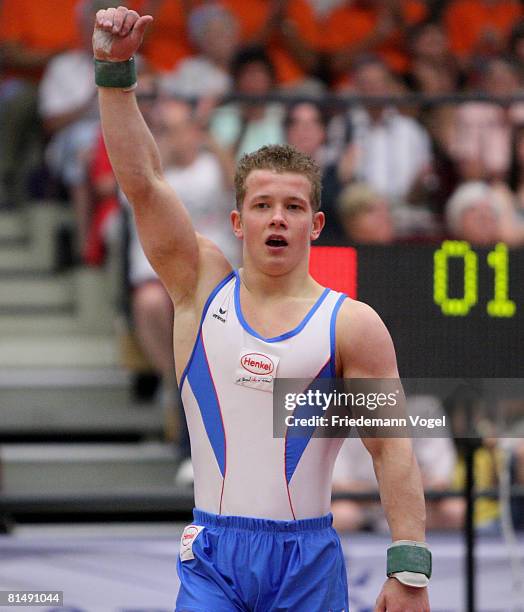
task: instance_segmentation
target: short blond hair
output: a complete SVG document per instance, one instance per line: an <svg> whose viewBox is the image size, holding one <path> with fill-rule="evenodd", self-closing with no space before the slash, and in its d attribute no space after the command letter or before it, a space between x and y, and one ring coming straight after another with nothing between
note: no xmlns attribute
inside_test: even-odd
<svg viewBox="0 0 524 612"><path fill-rule="evenodd" d="M252 153L244 155L239 161L234 179L237 209L241 210L246 191L246 181L249 174L256 170L270 170L280 173L289 172L303 175L309 180L311 187L310 204L314 212L319 211L321 206L321 172L319 166L307 155L299 151L291 145L268 145L260 148Z"/></svg>
<svg viewBox="0 0 524 612"><path fill-rule="evenodd" d="M497 216L499 212L499 206L497 200L494 196L493 190L488 183L481 181L468 181L458 186L446 203L445 212L445 217L448 228L453 234L458 235L462 230L462 219L466 210L476 207L483 202L487 203Z"/></svg>
<svg viewBox="0 0 524 612"><path fill-rule="evenodd" d="M372 189L366 182L358 182L347 185L341 192L337 199L337 206L339 217L352 217L369 208L375 202L380 199L379 194Z"/></svg>

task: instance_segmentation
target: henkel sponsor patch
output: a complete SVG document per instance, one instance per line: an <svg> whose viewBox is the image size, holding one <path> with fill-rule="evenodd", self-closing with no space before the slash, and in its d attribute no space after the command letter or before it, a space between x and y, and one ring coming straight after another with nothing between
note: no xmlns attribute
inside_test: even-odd
<svg viewBox="0 0 524 612"><path fill-rule="evenodd" d="M193 544L195 540L198 535L204 528L203 526L191 525L185 526L185 528L183 533L181 537L180 550L180 557L181 561L185 561L190 560L195 558L193 551Z"/></svg>
<svg viewBox="0 0 524 612"><path fill-rule="evenodd" d="M258 352L244 348L240 352L238 365L235 374L234 382L239 385L248 387L267 392L272 392L274 379L278 367L279 357L267 353Z"/></svg>

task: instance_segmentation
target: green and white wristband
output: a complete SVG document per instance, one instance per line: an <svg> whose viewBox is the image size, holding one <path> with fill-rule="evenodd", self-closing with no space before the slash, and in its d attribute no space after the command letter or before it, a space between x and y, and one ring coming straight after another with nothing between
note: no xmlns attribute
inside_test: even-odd
<svg viewBox="0 0 524 612"><path fill-rule="evenodd" d="M432 571L432 555L426 543L407 540L394 541L388 548L387 553L387 576L395 578L405 585L413 587L427 587Z"/></svg>
<svg viewBox="0 0 524 612"><path fill-rule="evenodd" d="M137 78L135 62L133 56L129 60L120 62L114 62L95 59L95 82L98 87L115 88L121 89L125 91L130 91L136 88L137 84Z"/></svg>

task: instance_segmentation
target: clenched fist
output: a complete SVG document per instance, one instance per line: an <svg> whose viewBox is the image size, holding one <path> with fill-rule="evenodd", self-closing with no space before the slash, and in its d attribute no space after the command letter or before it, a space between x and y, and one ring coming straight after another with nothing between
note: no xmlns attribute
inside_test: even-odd
<svg viewBox="0 0 524 612"><path fill-rule="evenodd" d="M135 11L121 7L99 10L96 15L93 37L93 51L96 59L115 62L126 61L132 57L139 48L143 38L146 27L153 21L153 17L149 15L141 16Z"/></svg>

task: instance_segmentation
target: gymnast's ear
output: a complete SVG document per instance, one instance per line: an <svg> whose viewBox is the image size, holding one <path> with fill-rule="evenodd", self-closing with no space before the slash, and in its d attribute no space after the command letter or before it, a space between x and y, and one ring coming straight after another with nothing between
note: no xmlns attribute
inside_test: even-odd
<svg viewBox="0 0 524 612"><path fill-rule="evenodd" d="M319 212L314 213L312 226L311 231L311 240L316 240L319 236L325 224L325 214L321 211L317 211Z"/></svg>
<svg viewBox="0 0 524 612"><path fill-rule="evenodd" d="M238 239L243 239L244 237L243 230L241 213L236 209L231 211L230 217L233 229L233 232Z"/></svg>

